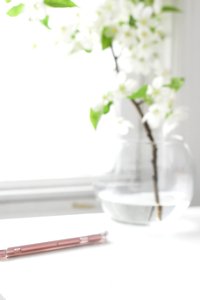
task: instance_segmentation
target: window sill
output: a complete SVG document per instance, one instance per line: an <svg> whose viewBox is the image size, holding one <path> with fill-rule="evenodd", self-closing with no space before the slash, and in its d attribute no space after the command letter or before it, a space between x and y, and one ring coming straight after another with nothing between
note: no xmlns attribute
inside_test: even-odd
<svg viewBox="0 0 200 300"><path fill-rule="evenodd" d="M27 217L59 215L65 214L88 213L100 212L101 210L100 204L95 199L94 191L92 186L92 182L90 178L86 178L82 179L66 179L31 181L1 183L0 188L0 218Z"/></svg>

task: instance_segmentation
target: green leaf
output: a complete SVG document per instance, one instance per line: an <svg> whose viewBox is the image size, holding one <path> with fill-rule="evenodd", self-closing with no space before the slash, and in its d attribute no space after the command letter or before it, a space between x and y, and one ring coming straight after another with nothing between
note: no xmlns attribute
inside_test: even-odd
<svg viewBox="0 0 200 300"><path fill-rule="evenodd" d="M104 104L103 110L103 114L105 114L109 113L110 109L110 108L113 103L114 102L110 101L105 105Z"/></svg>
<svg viewBox="0 0 200 300"><path fill-rule="evenodd" d="M143 86L138 89L138 90L128 97L128 98L132 100L137 99L145 99L147 95L147 91L148 87L147 85L143 85Z"/></svg>
<svg viewBox="0 0 200 300"><path fill-rule="evenodd" d="M141 2L145 4L146 6L150 6L154 4L154 0L131 0L132 3L137 4Z"/></svg>
<svg viewBox="0 0 200 300"><path fill-rule="evenodd" d="M100 111L95 111L94 109L90 109L90 120L94 128L96 129L99 122L102 116L102 112Z"/></svg>
<svg viewBox="0 0 200 300"><path fill-rule="evenodd" d="M68 7L76 7L77 5L73 2L70 0L44 0L44 4L45 4L52 7L62 8L63 6L63 8Z"/></svg>
<svg viewBox="0 0 200 300"><path fill-rule="evenodd" d="M129 22L128 22L131 27L137 28L137 24L136 26L137 22L135 18L132 17L134 16L130 15L129 20Z"/></svg>
<svg viewBox="0 0 200 300"><path fill-rule="evenodd" d="M185 81L185 79L183 78L177 77L173 77L175 78L172 78L170 83L166 85L165 86L170 88L176 91L180 90L183 85Z"/></svg>
<svg viewBox="0 0 200 300"><path fill-rule="evenodd" d="M110 27L104 27L101 34L101 41L102 49L104 50L112 46L113 41L115 33L114 29Z"/></svg>
<svg viewBox="0 0 200 300"><path fill-rule="evenodd" d="M11 17L15 17L22 13L24 9L25 5L22 3L16 6L14 6L7 11L7 15Z"/></svg>
<svg viewBox="0 0 200 300"><path fill-rule="evenodd" d="M12 1L10 0L5 0L6 3L10 3Z"/></svg>
<svg viewBox="0 0 200 300"><path fill-rule="evenodd" d="M92 51L92 49L82 49L87 53L91 53Z"/></svg>
<svg viewBox="0 0 200 300"><path fill-rule="evenodd" d="M154 4L154 0L146 0L141 2L146 2L144 3L148 6L150 6Z"/></svg>
<svg viewBox="0 0 200 300"><path fill-rule="evenodd" d="M162 7L162 12L171 13L180 13L181 12L180 8L179 8L175 6L167 5Z"/></svg>
<svg viewBox="0 0 200 300"><path fill-rule="evenodd" d="M94 128L96 129L99 122L102 116L108 113L109 113L110 109L110 108L113 103L114 102L110 101L109 102L105 104L102 108L103 109L98 110L90 109L90 120Z"/></svg>
<svg viewBox="0 0 200 300"><path fill-rule="evenodd" d="M50 29L49 24L49 16L47 15L42 19L40 20L41 24L42 24L49 29Z"/></svg>

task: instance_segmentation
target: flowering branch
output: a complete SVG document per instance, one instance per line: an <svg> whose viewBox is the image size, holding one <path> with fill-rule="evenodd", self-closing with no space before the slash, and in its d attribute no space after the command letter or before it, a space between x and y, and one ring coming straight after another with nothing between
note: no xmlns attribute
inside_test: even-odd
<svg viewBox="0 0 200 300"><path fill-rule="evenodd" d="M158 183L158 167L157 162L158 158L157 151L158 151L156 142L153 135L152 130L150 126L147 121L142 122L143 126L147 136L152 146L152 158L153 176L152 175L154 192L155 197L155 201L157 205L157 214L158 220L162 221L162 206L160 205L160 201ZM141 105L145 102L141 100L138 102L134 99L129 98L135 107L142 121L144 118L144 114L142 110ZM115 54L113 46L111 46L112 55L115 62L115 69L118 74L120 69L120 67L119 69L118 58Z"/></svg>

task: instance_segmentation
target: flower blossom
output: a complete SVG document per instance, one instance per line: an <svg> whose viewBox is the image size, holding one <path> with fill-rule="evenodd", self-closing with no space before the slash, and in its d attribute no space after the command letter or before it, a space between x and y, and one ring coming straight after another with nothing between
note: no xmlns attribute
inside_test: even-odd
<svg viewBox="0 0 200 300"><path fill-rule="evenodd" d="M125 101L132 92L134 90L137 88L137 82L130 76L129 75L122 72L118 73L120 74L116 74L115 80L113 80L113 86L112 90L108 93L109 97L112 98L113 102L117 103L117 102L121 101Z"/></svg>

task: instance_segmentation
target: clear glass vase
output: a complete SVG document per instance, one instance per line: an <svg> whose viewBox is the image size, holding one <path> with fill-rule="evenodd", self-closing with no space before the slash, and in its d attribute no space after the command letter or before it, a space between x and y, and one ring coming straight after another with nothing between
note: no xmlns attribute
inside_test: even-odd
<svg viewBox="0 0 200 300"><path fill-rule="evenodd" d="M189 148L181 138L171 138L170 140L164 141L159 141L154 144L148 141L137 141L133 140L119 139L112 141L104 147L105 153L101 155L106 155L105 166L104 174L98 177L95 187L97 198L101 201L103 209L114 219L122 222L138 224L146 224L163 221L172 218L180 216L185 209L189 206L193 196L193 180L192 161Z"/></svg>

